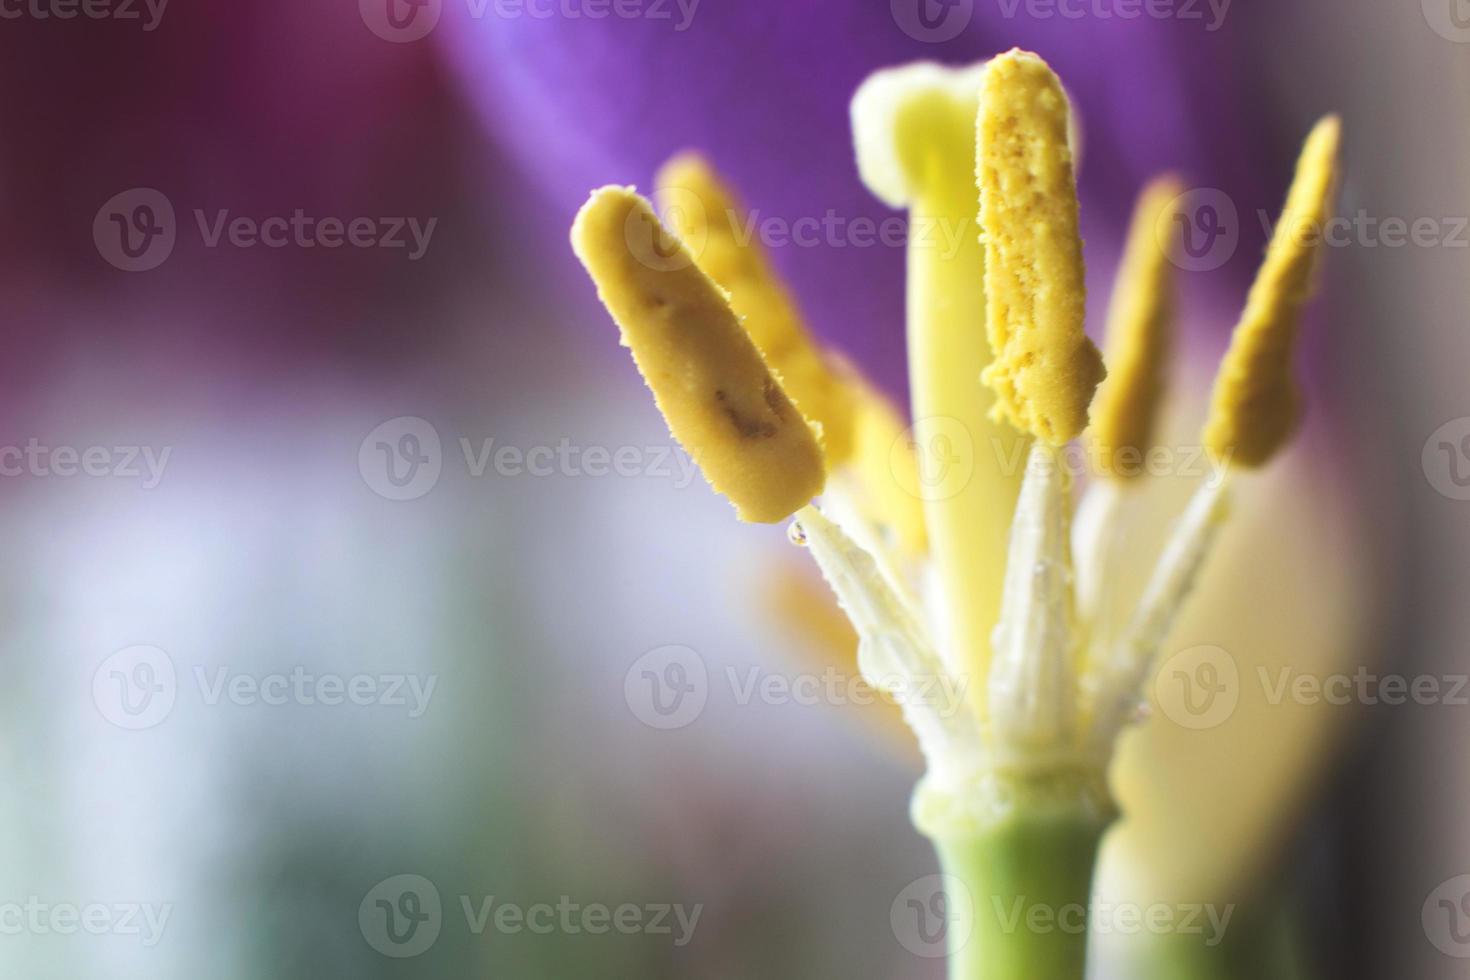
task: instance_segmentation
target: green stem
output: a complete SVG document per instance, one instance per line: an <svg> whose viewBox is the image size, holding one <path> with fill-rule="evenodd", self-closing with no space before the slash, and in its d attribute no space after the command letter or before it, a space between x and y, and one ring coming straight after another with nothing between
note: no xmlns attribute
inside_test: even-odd
<svg viewBox="0 0 1470 980"><path fill-rule="evenodd" d="M1086 770L990 773L969 782L959 791L921 785L914 801L916 824L934 840L947 881L951 980L1082 980L1085 974L1088 916L1094 864L1100 842L1115 813L1101 776Z"/></svg>
<svg viewBox="0 0 1470 980"><path fill-rule="evenodd" d="M1236 909L1225 933L1209 942L1198 936L1171 934L1144 939L1142 953L1131 966L1135 975L1170 980L1179 976L1195 980L1232 980L1245 976L1257 980L1307 980L1315 975L1304 939L1298 900L1285 880L1269 882Z"/></svg>

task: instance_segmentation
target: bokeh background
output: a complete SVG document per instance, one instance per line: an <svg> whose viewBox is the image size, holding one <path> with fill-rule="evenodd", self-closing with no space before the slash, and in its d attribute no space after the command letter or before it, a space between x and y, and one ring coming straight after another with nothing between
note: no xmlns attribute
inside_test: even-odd
<svg viewBox="0 0 1470 980"><path fill-rule="evenodd" d="M174 0L166 4L31 0L0 5L0 270L4 299L0 394L0 664L0 965L12 977L939 977L943 963L897 923L907 890L936 871L932 851L908 823L914 752L875 708L742 694L733 679L811 677L848 639L782 529L740 526L677 452L565 242L574 207L600 182L649 184L658 162L685 146L705 149L768 217L892 220L856 179L846 100L869 71L914 59L966 62L1021 44L1050 59L1075 97L1085 146L1080 181L1091 290L1100 315L1134 193L1164 168L1226 195L1239 211L1228 260L1182 277L1185 376L1208 378L1266 237L1255 215L1278 208L1300 139L1321 112L1341 112L1346 130L1343 212L1379 222L1332 249L1306 347L1312 419L1290 479L1250 499L1309 562L1245 548L1232 567L1268 577L1288 566L1295 589L1261 615L1336 666L1452 681L1466 671L1470 540L1470 335L1466 331L1470 20L1460 1L1134 4L989 0L858 2L511 0ZM1470 950L1470 835L1470 705L1369 703L1357 697L1309 726L1210 762L1223 800L1246 796L1263 755L1284 758L1283 801L1243 842L1202 821L1193 849L1245 870L1223 888L1309 975L1463 977ZM771 250L820 335L902 399L902 248L838 237ZM640 664L670 647L688 648L707 671L702 709L671 729L639 699ZM542 903L626 913L629 928L518 928L513 915ZM272 248L249 231L300 213L313 229ZM1121 939L1099 953L1099 976L1125 976L1138 945ZM1430 219L1433 235L1393 245L1381 233L1383 221ZM359 223L358 241L333 244L325 219ZM406 945L385 934L385 921L420 930Z"/></svg>

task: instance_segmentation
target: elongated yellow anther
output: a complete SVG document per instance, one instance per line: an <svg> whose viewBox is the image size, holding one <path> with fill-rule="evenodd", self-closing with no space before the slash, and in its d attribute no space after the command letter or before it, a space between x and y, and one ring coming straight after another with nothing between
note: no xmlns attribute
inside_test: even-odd
<svg viewBox="0 0 1470 980"><path fill-rule="evenodd" d="M819 423L824 452L831 467L846 462L852 451L854 418L846 387L831 371L809 333L791 295L771 265L739 200L701 156L686 152L667 162L656 177L656 196L662 212L674 231L695 251L699 267L730 294L731 303L772 372L805 417Z"/></svg>
<svg viewBox="0 0 1470 980"><path fill-rule="evenodd" d="M910 558L921 556L927 547L922 500L914 491L920 484L919 466L912 441L908 437L904 420L897 407L855 371L849 374L850 397L855 404L854 448L852 460L864 509L874 522L891 528L902 552Z"/></svg>
<svg viewBox="0 0 1470 980"><path fill-rule="evenodd" d="M1317 124L1305 142L1286 203L1215 383L1203 441L1212 456L1231 465L1252 468L1265 464L1293 435L1301 415L1300 395L1291 368L1302 310L1315 286L1314 268L1322 245L1324 226L1332 211L1336 183L1340 120L1330 115Z"/></svg>
<svg viewBox="0 0 1470 980"><path fill-rule="evenodd" d="M1087 425L1088 407L1104 372L1100 355L1084 332L1085 282L1072 157L1068 142L1068 102L1057 77L1040 57L1015 49L988 62L982 78L977 149L981 226L986 248L987 330L995 358L983 379L997 394L996 412L1020 428L1049 443L1059 445L1078 435Z"/></svg>
<svg viewBox="0 0 1470 980"><path fill-rule="evenodd" d="M772 376L720 287L699 269L687 248L661 225L650 204L630 188L611 186L596 190L577 216L571 232L572 247L597 285L599 296L613 317L675 438L686 448L714 489L730 498L742 520L770 523L785 519L821 492L825 477L824 461L815 434Z"/></svg>
<svg viewBox="0 0 1470 980"><path fill-rule="evenodd" d="M999 614L1010 522L1024 468L1027 438L989 412L995 396L978 382L992 355L985 334L984 254L976 222L980 199L975 179L975 132L983 63L961 68L918 63L875 72L857 90L851 108L858 171L869 190L885 203L909 211L906 317L914 441L918 452L917 480L908 490L921 501L936 586L937 641L966 675L977 713L988 711L983 692L991 650L990 636Z"/></svg>
<svg viewBox="0 0 1470 980"><path fill-rule="evenodd" d="M1091 431L1100 470L1104 476L1125 480L1141 475L1143 456L1149 450L1165 386L1165 370L1172 342L1174 310L1173 265L1156 231L1168 218L1184 188L1176 177L1164 176L1147 184L1137 203L1110 302L1106 336L1107 379L1100 386L1091 413Z"/></svg>

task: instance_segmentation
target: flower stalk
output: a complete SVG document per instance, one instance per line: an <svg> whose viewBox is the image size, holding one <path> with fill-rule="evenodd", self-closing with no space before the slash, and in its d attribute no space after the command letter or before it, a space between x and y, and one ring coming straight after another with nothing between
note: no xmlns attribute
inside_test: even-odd
<svg viewBox="0 0 1470 980"><path fill-rule="evenodd" d="M1082 979L1085 972L1091 888L1098 847L1115 813L1100 772L1080 769L1045 772L991 773L957 793L921 785L914 800L914 823L933 840L949 887L949 976L954 980L1014 980L1018 978Z"/></svg>

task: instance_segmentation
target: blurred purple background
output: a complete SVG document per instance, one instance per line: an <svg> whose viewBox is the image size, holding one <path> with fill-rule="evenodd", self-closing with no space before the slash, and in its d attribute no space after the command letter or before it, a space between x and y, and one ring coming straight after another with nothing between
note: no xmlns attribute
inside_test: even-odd
<svg viewBox="0 0 1470 980"><path fill-rule="evenodd" d="M682 732L653 731L628 712L623 678L640 653L673 643L696 648L713 669L772 670L816 642L761 614L752 586L784 554L782 530L739 527L695 475L594 476L586 458L552 476L473 471L486 447L666 447L668 437L564 241L573 210L596 183L650 183L656 164L681 147L703 148L766 215L886 219L852 166L846 100L868 71L921 57L965 62L1020 44L1051 59L1077 102L1085 148L1080 182L1093 308L1100 315L1133 194L1163 168L1229 194L1241 216L1237 248L1220 269L1182 277L1190 361L1207 365L1220 353L1265 238L1254 214L1278 208L1300 138L1322 111L1342 112L1347 134L1342 214L1454 223L1470 211L1463 174L1470 50L1445 9L1371 3L1235 4L1183 18L1040 15L1045 6L961 0L965 28L938 44L905 32L902 4L702 0L688 16L590 17L586 0L528 7L439 0L408 20L415 41L385 21L389 0L173 4L64 19L65 0L0 7L0 255L6 305L0 384L0 447L49 446L49 466L0 475L0 519L11 553L0 586L6 690L0 701L0 750L10 790L0 813L0 903L153 903L173 909L159 942L31 928L0 934L0 964L24 977L356 975L941 976L941 964L912 956L888 929L889 903L933 858L907 824L908 759L840 710L721 702ZM1360 237L1333 252L1307 344L1313 409L1307 444L1356 504L1364 562L1384 593L1383 633L1367 639L1396 673L1446 675L1465 670L1467 510L1424 453L1443 424L1468 416L1465 245L1392 246ZM1370 707L1283 863L1305 884L1322 953L1338 976L1461 976L1420 922L1426 894L1470 868L1470 779L1454 753L1470 740L1470 708ZM779 248L774 254L820 334L902 395L902 250L882 247ZM703 923L685 947L654 936L474 935L459 912L461 895L522 902L703 903ZM207 698L218 670L259 679L302 668L320 676L437 678L427 708ZM379 956L356 917L374 883L407 872L433 880L445 904L441 937L420 959ZM288 217L309 216L431 231L421 248L211 244L199 221ZM106 202L140 187L160 191L174 210L174 249L148 271L120 270L92 233ZM139 644L165 652L177 685L172 710L139 731L118 725L93 687L99 667ZM422 418L441 443L442 475L413 500L372 479L359 454L372 432L403 435L402 417ZM108 475L64 477L56 447L108 449ZM122 457L168 451L155 480L123 473Z"/></svg>

